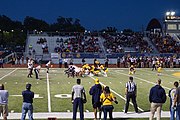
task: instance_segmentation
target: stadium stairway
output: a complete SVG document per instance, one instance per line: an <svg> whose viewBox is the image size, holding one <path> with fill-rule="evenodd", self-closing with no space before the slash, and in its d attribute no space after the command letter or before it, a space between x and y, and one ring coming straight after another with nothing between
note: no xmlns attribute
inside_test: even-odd
<svg viewBox="0 0 180 120"><path fill-rule="evenodd" d="M33 113L34 119L45 119L50 118L65 119L72 119L72 112L52 112L48 113ZM146 112L138 113L130 112L126 114L123 112L113 112L113 118L149 118L150 114L150 112ZM20 119L21 117L21 113L9 113L8 119ZM89 119L93 118L92 119L94 118L94 113L92 112L85 112L84 114L85 118L91 118ZM170 115L169 111L162 111L161 114L162 116L160 117L165 118L169 118L170 116ZM79 118L79 113L77 113L77 118ZM26 117L28 120L28 115ZM1 119L3 118L1 117L0 117ZM156 113L155 116L156 118Z"/></svg>
<svg viewBox="0 0 180 120"><path fill-rule="evenodd" d="M107 53L105 48L103 44L105 40L104 38L100 37L99 38L99 44L104 55Z"/></svg>
<svg viewBox="0 0 180 120"><path fill-rule="evenodd" d="M149 46L150 45L151 45L153 49L153 53L157 53L155 54L159 53L159 52L152 42L151 43L150 38L146 37L143 37L143 40L147 41Z"/></svg>
<svg viewBox="0 0 180 120"><path fill-rule="evenodd" d="M180 44L180 39L178 37L179 34L173 34L175 33L171 34L168 34L172 37L173 37L176 42Z"/></svg>

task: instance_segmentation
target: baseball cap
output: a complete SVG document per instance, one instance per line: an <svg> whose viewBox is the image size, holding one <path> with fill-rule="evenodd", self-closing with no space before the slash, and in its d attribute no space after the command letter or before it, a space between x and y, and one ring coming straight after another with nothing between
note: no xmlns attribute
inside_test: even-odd
<svg viewBox="0 0 180 120"><path fill-rule="evenodd" d="M130 75L129 80L133 80L133 77L131 76Z"/></svg>
<svg viewBox="0 0 180 120"><path fill-rule="evenodd" d="M29 83L27 84L26 85L26 89L30 89L31 88L31 84Z"/></svg>
<svg viewBox="0 0 180 120"><path fill-rule="evenodd" d="M4 85L2 84L0 84L0 90L4 90Z"/></svg>
<svg viewBox="0 0 180 120"><path fill-rule="evenodd" d="M99 84L99 79L97 77L95 80L95 84Z"/></svg>

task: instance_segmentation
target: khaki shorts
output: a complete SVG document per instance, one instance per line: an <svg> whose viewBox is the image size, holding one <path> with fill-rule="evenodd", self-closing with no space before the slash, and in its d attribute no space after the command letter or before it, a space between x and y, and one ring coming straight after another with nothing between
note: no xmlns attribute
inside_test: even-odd
<svg viewBox="0 0 180 120"><path fill-rule="evenodd" d="M6 104L0 104L0 117L2 113L2 116L8 116L8 105Z"/></svg>

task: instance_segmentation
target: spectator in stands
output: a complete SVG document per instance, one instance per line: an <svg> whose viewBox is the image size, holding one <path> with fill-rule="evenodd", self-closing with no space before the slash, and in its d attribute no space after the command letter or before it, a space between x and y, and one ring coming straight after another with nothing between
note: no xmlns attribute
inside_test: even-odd
<svg viewBox="0 0 180 120"><path fill-rule="evenodd" d="M20 65L20 58L21 60L20 56L17 56L17 65Z"/></svg>
<svg viewBox="0 0 180 120"><path fill-rule="evenodd" d="M24 56L21 57L22 64L24 64Z"/></svg>
<svg viewBox="0 0 180 120"><path fill-rule="evenodd" d="M12 58L12 65L16 65L15 64L16 59L14 55Z"/></svg>
<svg viewBox="0 0 180 120"><path fill-rule="evenodd" d="M23 100L22 111L22 115L21 120L25 120L26 116L26 115L28 112L29 120L33 120L33 106L32 102L33 104L34 92L31 91L31 84L27 83L29 84L26 84L26 90L22 92Z"/></svg>
<svg viewBox="0 0 180 120"><path fill-rule="evenodd" d="M174 107L175 94L177 89L179 85L180 84L176 81L175 83L174 81L174 87L169 91L170 103L170 120L175 120L175 112L176 114L176 118L178 118L178 116L176 112L176 107ZM176 105L175 104L175 106L176 106Z"/></svg>
<svg viewBox="0 0 180 120"><path fill-rule="evenodd" d="M0 58L0 68L3 68L3 58Z"/></svg>
<svg viewBox="0 0 180 120"><path fill-rule="evenodd" d="M63 59L61 58L59 58L59 68L62 68Z"/></svg>
<svg viewBox="0 0 180 120"><path fill-rule="evenodd" d="M151 103L151 107L150 116L149 120L153 120L155 112L157 111L157 120L160 120L161 116L161 112L162 106L166 101L166 94L164 88L162 88L161 83L161 79L159 79L158 78L157 83L154 87L151 88L149 96L149 102Z"/></svg>
<svg viewBox="0 0 180 120"><path fill-rule="evenodd" d="M27 56L26 59L26 65L28 62L29 58Z"/></svg>
<svg viewBox="0 0 180 120"><path fill-rule="evenodd" d="M42 47L43 51L44 50L46 46L43 42Z"/></svg>
<svg viewBox="0 0 180 120"><path fill-rule="evenodd" d="M69 65L73 65L73 60L74 59L70 58L69 63Z"/></svg>
<svg viewBox="0 0 180 120"><path fill-rule="evenodd" d="M105 67L108 68L108 64L109 60L106 56L105 63Z"/></svg>
<svg viewBox="0 0 180 120"><path fill-rule="evenodd" d="M120 65L120 57L118 57L117 60L117 66L119 69Z"/></svg>
<svg viewBox="0 0 180 120"><path fill-rule="evenodd" d="M32 50L33 47L30 43L29 48L29 50Z"/></svg>
<svg viewBox="0 0 180 120"><path fill-rule="evenodd" d="M3 119L3 120L7 120L8 112L8 99L9 95L8 91L4 89L4 85L2 84L0 84L0 117L2 113Z"/></svg>
<svg viewBox="0 0 180 120"><path fill-rule="evenodd" d="M64 58L63 62L64 60L64 67L67 68L68 68L68 59L66 58Z"/></svg>
<svg viewBox="0 0 180 120"><path fill-rule="evenodd" d="M34 56L36 52L34 48L32 52L33 54Z"/></svg>
<svg viewBox="0 0 180 120"><path fill-rule="evenodd" d="M82 59L82 66L85 65L86 61L84 57Z"/></svg>

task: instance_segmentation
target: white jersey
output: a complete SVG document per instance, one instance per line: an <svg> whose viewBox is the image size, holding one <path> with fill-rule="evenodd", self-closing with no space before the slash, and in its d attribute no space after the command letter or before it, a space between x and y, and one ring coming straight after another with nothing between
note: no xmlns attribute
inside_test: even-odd
<svg viewBox="0 0 180 120"><path fill-rule="evenodd" d="M48 66L51 64L51 61L50 61L45 65Z"/></svg>
<svg viewBox="0 0 180 120"><path fill-rule="evenodd" d="M76 69L74 69L76 73L79 73L81 70L82 69L74 65L72 66Z"/></svg>
<svg viewBox="0 0 180 120"><path fill-rule="evenodd" d="M28 69L32 69L33 67L33 65L30 61L28 64Z"/></svg>
<svg viewBox="0 0 180 120"><path fill-rule="evenodd" d="M41 66L39 65L35 68L38 70L42 69L41 68Z"/></svg>

